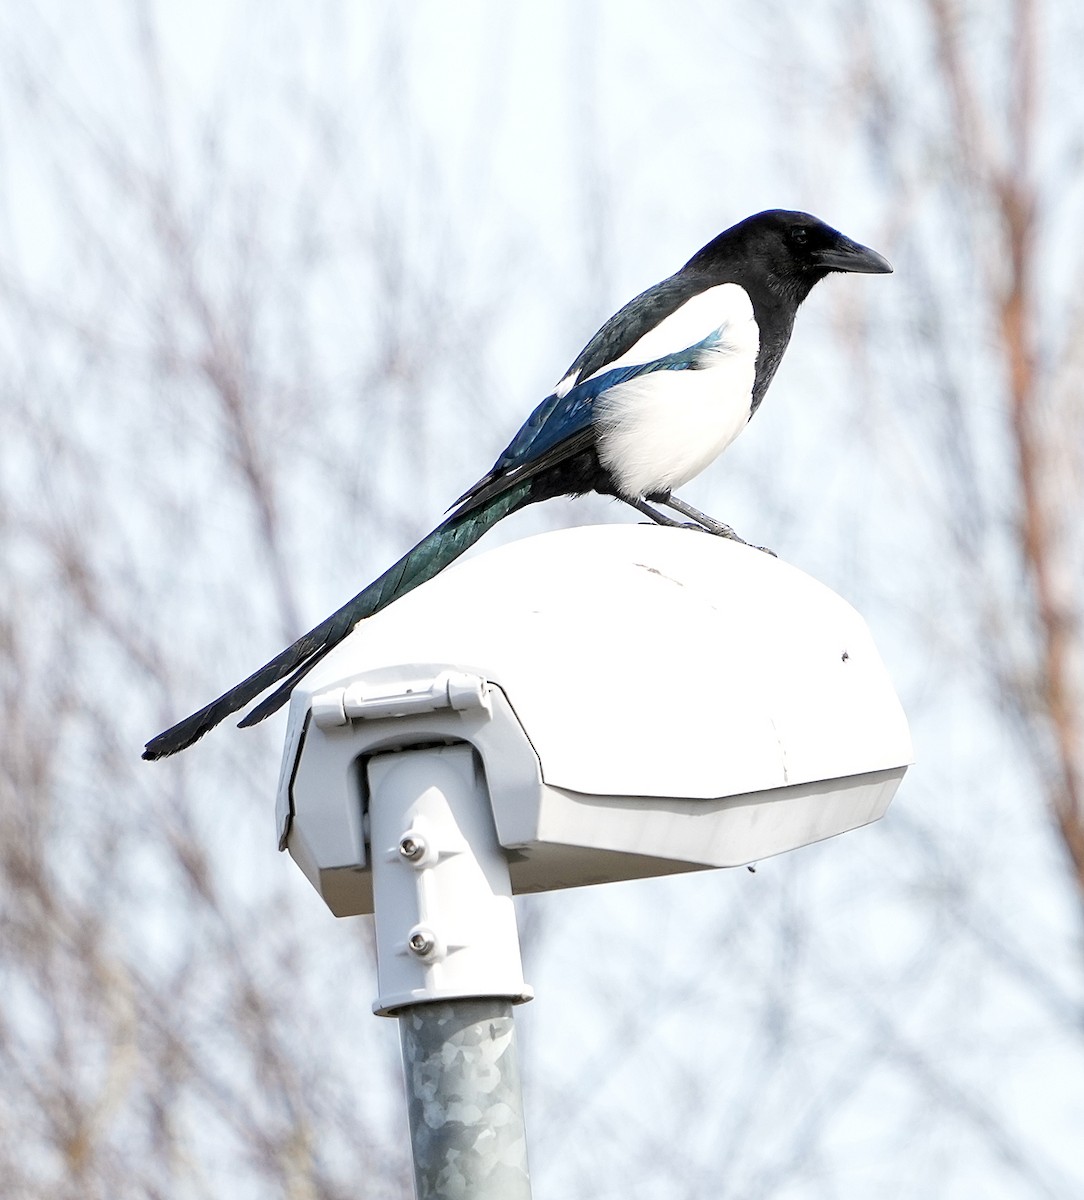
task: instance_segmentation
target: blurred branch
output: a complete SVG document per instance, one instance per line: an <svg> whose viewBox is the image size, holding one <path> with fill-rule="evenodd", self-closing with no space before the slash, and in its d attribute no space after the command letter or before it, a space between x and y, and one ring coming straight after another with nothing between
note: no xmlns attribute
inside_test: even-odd
<svg viewBox="0 0 1084 1200"><path fill-rule="evenodd" d="M989 585L976 588L973 602L991 614L984 623L992 635L986 648L994 693L1024 716L1028 743L1081 898L1084 903L1084 682L1079 678L1084 654L1084 611L1073 565L1081 561L1079 522L1065 519L1066 506L1084 499L1062 447L1079 429L1080 394L1066 384L1067 366L1041 351L1039 335L1044 298L1040 285L1045 216L1056 210L1056 196L1045 200L1035 169L1035 148L1044 116L1039 103L1041 7L1037 0L1013 0L1005 5L1005 87L994 90L998 106L986 98L968 54L967 7L952 0L927 0L926 10L950 118L941 134L950 145L949 161L963 170L959 193L976 219L988 222L998 237L974 240L982 288L973 298L988 308L1002 369L1008 430L1014 458L1014 525L1017 548L1031 595L1026 665L1013 652L1014 637L997 631L1020 629L1019 597L1010 586L993 604ZM928 303L937 306L936 286L929 277L919 281ZM942 348L937 378L946 383L954 373ZM973 520L974 489L960 499L965 521ZM966 487L968 472L959 473L946 461L946 477ZM926 326L927 337L942 345L943 330ZM962 452L954 447L944 453L957 460ZM877 109L887 108L883 94Z"/></svg>

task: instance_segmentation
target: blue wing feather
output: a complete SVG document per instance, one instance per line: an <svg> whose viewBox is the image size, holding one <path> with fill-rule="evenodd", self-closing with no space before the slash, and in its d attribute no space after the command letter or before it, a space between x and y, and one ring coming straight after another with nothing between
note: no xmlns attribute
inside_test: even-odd
<svg viewBox="0 0 1084 1200"><path fill-rule="evenodd" d="M579 433L593 421L594 401L607 390L640 376L662 370L696 370L706 366L706 353L713 350L720 344L722 330L715 330L693 346L646 363L632 364L602 372L574 386L562 398L553 393L539 404L494 464L494 473L524 465L569 438Z"/></svg>
<svg viewBox="0 0 1084 1200"><path fill-rule="evenodd" d="M590 445L593 435L594 403L599 396L614 387L640 376L658 371L697 370L708 365L710 353L721 344L724 328L713 331L692 346L648 362L603 370L573 387L562 397L553 392L537 406L496 461L490 471L458 499L449 510L460 514L479 505L508 486L512 480L522 480L572 458Z"/></svg>

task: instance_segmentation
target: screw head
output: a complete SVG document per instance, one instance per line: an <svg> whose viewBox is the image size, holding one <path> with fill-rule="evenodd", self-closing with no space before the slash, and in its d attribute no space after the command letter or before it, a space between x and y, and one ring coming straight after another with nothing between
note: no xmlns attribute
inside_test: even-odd
<svg viewBox="0 0 1084 1200"><path fill-rule="evenodd" d="M410 935L408 940L408 944L411 951L416 955L420 957L429 953L434 948L434 940L432 936L423 931L417 930Z"/></svg>
<svg viewBox="0 0 1084 1200"><path fill-rule="evenodd" d="M401 839L398 847L400 856L407 861L415 862L425 855L426 846L423 840L407 834Z"/></svg>

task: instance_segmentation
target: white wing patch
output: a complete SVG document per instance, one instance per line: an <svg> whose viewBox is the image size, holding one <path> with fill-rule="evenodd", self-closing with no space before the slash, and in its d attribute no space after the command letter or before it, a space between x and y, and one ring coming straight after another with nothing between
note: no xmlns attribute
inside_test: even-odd
<svg viewBox="0 0 1084 1200"><path fill-rule="evenodd" d="M699 342L712 333L730 327L740 328L744 324L753 322L752 304L745 290L737 284L727 283L710 288L694 296L642 336L628 351L605 365L588 378L616 367L650 362L681 351Z"/></svg>
<svg viewBox="0 0 1084 1200"><path fill-rule="evenodd" d="M577 382L579 375L579 371L571 371L557 384L554 390L554 394L559 398L563 399Z"/></svg>
<svg viewBox="0 0 1084 1200"><path fill-rule="evenodd" d="M753 320L752 306L747 294L738 284L729 283L715 286L697 294L645 334L621 356L606 363L586 379L592 378L612 368L647 363L688 348L712 333L728 325L737 325ZM579 371L571 371L554 387L554 394L562 399L580 380Z"/></svg>
<svg viewBox="0 0 1084 1200"><path fill-rule="evenodd" d="M609 389L594 401L600 462L610 471L622 493L631 498L677 489L697 475L735 439L749 420L760 335L747 292L735 283L721 284L697 295L647 333L631 349L595 374L620 366L650 362L693 346L714 332L721 338L700 369L660 369Z"/></svg>

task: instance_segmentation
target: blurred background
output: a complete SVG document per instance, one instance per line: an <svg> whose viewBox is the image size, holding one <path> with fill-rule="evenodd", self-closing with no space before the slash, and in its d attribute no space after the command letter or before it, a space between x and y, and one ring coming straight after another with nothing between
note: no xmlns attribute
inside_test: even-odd
<svg viewBox="0 0 1084 1200"><path fill-rule="evenodd" d="M249 672L397 559L484 470L604 318L732 223L766 206L808 209L893 260L891 278L836 277L814 291L766 404L728 455L682 494L845 595L867 618L911 719L918 758L883 823L744 870L530 897L517 902L534 1002L518 1010L535 1196L558 1198L1061 1198L1084 1195L1084 199L1084 7L1069 0L722 0L417 3L4 0L0 23L0 1188L10 1198L410 1197L410 1173L395 1024L370 1015L375 983L370 918L336 921L275 842L273 808L282 719L241 734L227 725L176 760L141 763L143 741ZM479 549L549 527L633 518L598 498L546 504L503 523Z"/></svg>

